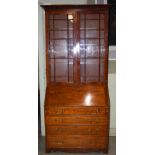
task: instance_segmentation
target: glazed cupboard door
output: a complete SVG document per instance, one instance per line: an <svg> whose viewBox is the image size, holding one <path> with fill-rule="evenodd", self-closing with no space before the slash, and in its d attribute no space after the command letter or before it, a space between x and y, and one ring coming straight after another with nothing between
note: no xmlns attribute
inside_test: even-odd
<svg viewBox="0 0 155 155"><path fill-rule="evenodd" d="M48 83L77 83L102 82L107 81L108 72L108 42L107 38L108 27L107 23L108 17L107 19L106 11L85 11L81 9L80 11L76 10L72 11L60 12L61 11L50 13L46 13L46 34L47 64L46 66L47 70L47 79Z"/></svg>
<svg viewBox="0 0 155 155"><path fill-rule="evenodd" d="M104 78L104 13L89 13L85 12L87 13L80 13L79 17L80 19L80 64L80 71L81 81L82 83L97 82L103 82Z"/></svg>
<svg viewBox="0 0 155 155"><path fill-rule="evenodd" d="M46 13L46 36L47 44L46 44L48 51L46 52L47 54L47 63L48 74L47 76L48 82L53 83L58 82L73 83L73 64L74 58L73 54L74 40L74 14L70 13L63 13L57 12L59 13Z"/></svg>

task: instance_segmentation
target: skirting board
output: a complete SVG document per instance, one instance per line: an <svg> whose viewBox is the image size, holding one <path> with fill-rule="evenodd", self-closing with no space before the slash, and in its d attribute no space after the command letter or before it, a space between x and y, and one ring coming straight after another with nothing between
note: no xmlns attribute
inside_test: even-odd
<svg viewBox="0 0 155 155"><path fill-rule="evenodd" d="M116 128L110 128L110 132L109 135L112 136L116 136Z"/></svg>

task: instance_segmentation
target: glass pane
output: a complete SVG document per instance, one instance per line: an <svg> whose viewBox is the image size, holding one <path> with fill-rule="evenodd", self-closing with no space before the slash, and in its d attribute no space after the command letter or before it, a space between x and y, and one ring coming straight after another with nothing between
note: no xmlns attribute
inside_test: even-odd
<svg viewBox="0 0 155 155"><path fill-rule="evenodd" d="M55 46L55 51L54 52L56 57L67 57L67 47L65 46Z"/></svg>
<svg viewBox="0 0 155 155"><path fill-rule="evenodd" d="M53 20L49 20L49 29L52 30L53 30Z"/></svg>
<svg viewBox="0 0 155 155"><path fill-rule="evenodd" d="M104 14L100 14L100 19L103 20L104 20Z"/></svg>
<svg viewBox="0 0 155 155"><path fill-rule="evenodd" d="M57 82L73 82L73 60L71 59L69 59L69 63L68 64L68 59L51 59L51 63L50 67L51 73L51 81L54 82L54 81Z"/></svg>
<svg viewBox="0 0 155 155"><path fill-rule="evenodd" d="M54 19L66 19L67 21L67 15L63 14L56 14L58 15L54 15Z"/></svg>
<svg viewBox="0 0 155 155"><path fill-rule="evenodd" d="M99 19L99 14L87 14L86 17L86 19L97 19L95 20Z"/></svg>
<svg viewBox="0 0 155 155"><path fill-rule="evenodd" d="M104 29L104 20L100 20L100 29Z"/></svg>
<svg viewBox="0 0 155 155"><path fill-rule="evenodd" d="M100 48L101 56L103 59L104 53L104 40L102 39L100 39Z"/></svg>
<svg viewBox="0 0 155 155"><path fill-rule="evenodd" d="M92 40L86 40L86 46L87 44L86 49L86 56L89 57L98 57L99 55L99 42L100 41L96 40L90 39Z"/></svg>
<svg viewBox="0 0 155 155"><path fill-rule="evenodd" d="M99 65L99 60L97 59L87 59L86 62L86 76L87 74L86 80L87 82L91 82L94 81L92 82L98 81L99 77L98 78L99 74L99 67L98 63Z"/></svg>
<svg viewBox="0 0 155 155"><path fill-rule="evenodd" d="M80 16L81 19L84 19L85 17L84 13L83 15L82 13Z"/></svg>
<svg viewBox="0 0 155 155"><path fill-rule="evenodd" d="M73 31L69 31L69 38L74 38L73 37ZM72 39L72 40L73 40L74 39Z"/></svg>
<svg viewBox="0 0 155 155"><path fill-rule="evenodd" d="M50 27L49 36L49 50L48 50L50 65L50 73L51 81L56 82L73 82L73 17L72 15L56 14L58 15L50 16L49 19L49 29Z"/></svg>
<svg viewBox="0 0 155 155"><path fill-rule="evenodd" d="M50 39L64 39L62 38L67 39L69 36L69 38L73 38L73 31L67 31L69 32L65 31L61 31L55 30L57 31L52 32L54 31L50 31Z"/></svg>
<svg viewBox="0 0 155 155"><path fill-rule="evenodd" d="M66 46L67 48L67 40L55 40L54 44L56 45L54 46Z"/></svg>
<svg viewBox="0 0 155 155"><path fill-rule="evenodd" d="M54 34L54 38L56 39L63 38L67 38L67 31L55 31Z"/></svg>
<svg viewBox="0 0 155 155"><path fill-rule="evenodd" d="M88 30L93 29L99 29L99 20L86 20L86 29L90 29Z"/></svg>
<svg viewBox="0 0 155 155"><path fill-rule="evenodd" d="M80 48L80 57L83 58L85 57L86 48L85 45L81 45Z"/></svg>
<svg viewBox="0 0 155 155"><path fill-rule="evenodd" d="M103 41L104 35L104 30L103 32L104 24L104 18L103 14L100 14L100 18L99 18L99 14L87 14L86 17L86 21L85 20L85 15L81 15L80 26L80 49L80 53L81 61L80 59L81 73L81 82L96 82L103 81L103 72L104 66L103 62L104 50L104 39ZM86 25L85 26L85 21L86 23Z"/></svg>
<svg viewBox="0 0 155 155"><path fill-rule="evenodd" d="M55 42L54 47L54 53L56 57L67 57L67 41L65 40L55 40L54 44Z"/></svg>
<svg viewBox="0 0 155 155"><path fill-rule="evenodd" d="M50 14L48 19L53 19L53 15L51 14Z"/></svg>
<svg viewBox="0 0 155 155"><path fill-rule="evenodd" d="M99 38L99 31L86 31L86 38Z"/></svg>
<svg viewBox="0 0 155 155"><path fill-rule="evenodd" d="M104 39L100 39L100 45L103 46L104 44Z"/></svg>
<svg viewBox="0 0 155 155"><path fill-rule="evenodd" d="M101 59L100 62L100 80L103 81L103 76L104 78L103 73L104 70L103 65L104 67L103 63L103 59Z"/></svg>
<svg viewBox="0 0 155 155"><path fill-rule="evenodd" d="M54 80L54 59L50 59L50 72L51 74L50 75L52 83Z"/></svg>
<svg viewBox="0 0 155 155"><path fill-rule="evenodd" d="M101 55L100 55L102 59L104 56L104 51L105 49L101 47L101 51L100 49L101 53Z"/></svg>
<svg viewBox="0 0 155 155"><path fill-rule="evenodd" d="M86 68L85 63L85 59L81 59L80 61L80 65L81 69L80 67L81 71L81 82L85 82L85 68L86 70L85 66Z"/></svg>
<svg viewBox="0 0 155 155"><path fill-rule="evenodd" d="M68 78L69 82L73 82L73 59L69 59L69 80Z"/></svg>
<svg viewBox="0 0 155 155"><path fill-rule="evenodd" d="M68 21L69 25L69 30L73 30L73 20L68 20L69 22Z"/></svg>
<svg viewBox="0 0 155 155"><path fill-rule="evenodd" d="M83 58L85 57L85 50L86 52L85 48L86 50L86 45L84 40L81 39L80 42L80 57Z"/></svg>
<svg viewBox="0 0 155 155"><path fill-rule="evenodd" d="M80 39L80 45L83 46L85 45L85 40L84 39Z"/></svg>
<svg viewBox="0 0 155 155"><path fill-rule="evenodd" d="M80 24L80 28L83 29L84 29L85 25L83 24L85 24L83 19L82 21L81 19Z"/></svg>
<svg viewBox="0 0 155 155"><path fill-rule="evenodd" d="M50 31L49 33L49 37L50 39L54 39L53 36L53 31Z"/></svg>
<svg viewBox="0 0 155 155"><path fill-rule="evenodd" d="M56 60L55 65L55 70L56 68L55 72L55 76L56 82L63 82L68 81L68 63L67 59L56 59L55 62Z"/></svg>
<svg viewBox="0 0 155 155"><path fill-rule="evenodd" d="M54 50L53 47L54 49L53 45L53 42L54 41L50 40L49 45L49 50Z"/></svg>
<svg viewBox="0 0 155 155"><path fill-rule="evenodd" d="M80 34L80 38L85 38L85 31L81 31Z"/></svg>
<svg viewBox="0 0 155 155"><path fill-rule="evenodd" d="M68 57L68 53L69 54L69 58L73 58L73 46L69 46L69 48L67 51L67 47L63 46L55 46L55 50L54 48L53 45L49 51L48 50L49 54L49 58L54 58L55 55L55 58L59 58L59 57L63 58L67 58ZM68 51L69 53L66 52Z"/></svg>
<svg viewBox="0 0 155 155"><path fill-rule="evenodd" d="M57 30L61 30L59 29L63 30L66 30L67 28L67 20L54 20L54 28Z"/></svg>
<svg viewBox="0 0 155 155"><path fill-rule="evenodd" d="M100 31L100 38L104 38L104 31Z"/></svg>

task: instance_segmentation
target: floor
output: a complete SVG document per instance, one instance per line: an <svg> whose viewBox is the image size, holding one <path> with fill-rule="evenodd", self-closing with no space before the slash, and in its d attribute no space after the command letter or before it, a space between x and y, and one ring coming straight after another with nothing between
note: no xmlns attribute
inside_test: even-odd
<svg viewBox="0 0 155 155"><path fill-rule="evenodd" d="M70 153L56 152L52 152L48 154L49 153L45 153L45 137L41 137L39 138L38 151L38 155L104 155L102 154L104 153L98 152L99 153L94 152L90 153ZM116 155L116 137L112 136L111 138L110 136L109 145L109 152L108 154L104 154L105 155Z"/></svg>

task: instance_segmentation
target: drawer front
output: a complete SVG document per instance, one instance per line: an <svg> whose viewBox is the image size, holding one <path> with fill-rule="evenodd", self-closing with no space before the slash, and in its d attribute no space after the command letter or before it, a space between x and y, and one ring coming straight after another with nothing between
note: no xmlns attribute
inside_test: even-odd
<svg viewBox="0 0 155 155"><path fill-rule="evenodd" d="M48 146L48 147L59 148L104 148L106 146L107 142L107 138L99 136L90 136L84 135L86 136L69 135L61 136L63 135L57 135L55 136L49 136L46 138Z"/></svg>
<svg viewBox="0 0 155 155"><path fill-rule="evenodd" d="M46 133L49 135L53 135L57 134L61 135L65 134L63 135L106 135L107 127L105 126L86 126L88 125L84 126L86 125L81 126L73 125L75 126L71 125L73 126L70 125L62 126L48 125L50 126L46 126Z"/></svg>
<svg viewBox="0 0 155 155"><path fill-rule="evenodd" d="M46 116L46 121L47 125L55 125L59 124L63 125L68 124L72 125L75 124L93 125L103 125L107 124L107 120L106 117L99 117L83 116L73 116L69 117L63 116Z"/></svg>
<svg viewBox="0 0 155 155"><path fill-rule="evenodd" d="M101 114L105 114L108 110L107 108L103 107L64 107L60 108L54 107L46 107L46 114L50 115L61 114L69 115L70 114L81 114L88 115L86 114L92 115L96 114L100 115Z"/></svg>
<svg viewBox="0 0 155 155"><path fill-rule="evenodd" d="M63 110L63 114L80 114L89 115L104 114L105 112L105 108L101 107L88 107L82 108L79 107L75 108L64 108Z"/></svg>
<svg viewBox="0 0 155 155"><path fill-rule="evenodd" d="M45 110L45 114L50 115L63 114L63 112L62 108L56 108L50 107L46 107Z"/></svg>

